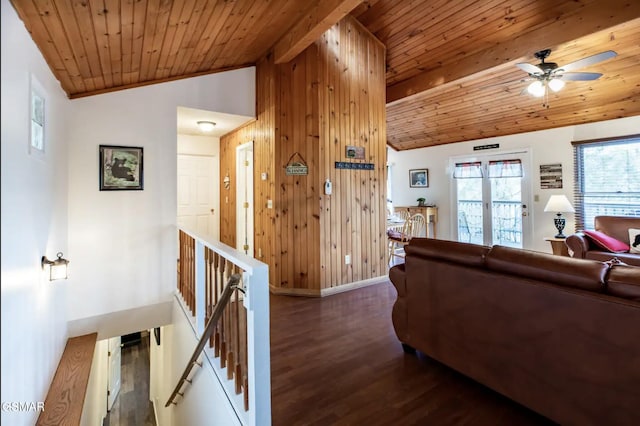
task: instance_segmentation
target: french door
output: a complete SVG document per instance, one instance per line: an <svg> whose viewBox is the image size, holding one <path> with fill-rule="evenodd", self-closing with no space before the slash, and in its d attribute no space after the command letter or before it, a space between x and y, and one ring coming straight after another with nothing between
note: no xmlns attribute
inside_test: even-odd
<svg viewBox="0 0 640 426"><path fill-rule="evenodd" d="M531 233L529 217L530 191L529 174L529 152L523 151L517 153L460 158L453 159L455 198L454 210L457 216L457 241L488 245L500 245L521 248L526 247Z"/></svg>

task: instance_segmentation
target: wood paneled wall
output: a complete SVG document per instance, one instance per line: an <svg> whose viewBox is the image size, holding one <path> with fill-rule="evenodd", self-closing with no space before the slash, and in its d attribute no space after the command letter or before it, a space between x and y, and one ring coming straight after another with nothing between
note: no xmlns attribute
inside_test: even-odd
<svg viewBox="0 0 640 426"><path fill-rule="evenodd" d="M324 34L318 42L320 73L319 111L320 129L320 166L322 170L320 186L328 176L334 185L332 196L321 195L320 239L321 285L323 289L372 278L386 274L386 172L385 47L356 20L348 16ZM371 163L375 164L375 170L344 170L335 168L335 161L345 161ZM345 151L348 145L364 147L366 160L347 160ZM351 265L345 265L345 255L351 255Z"/></svg>
<svg viewBox="0 0 640 426"><path fill-rule="evenodd" d="M308 295L321 295L331 288L384 275L386 271L385 211L386 207L385 47L353 18L347 17L328 31L314 44L287 64L275 65L269 56L257 67L258 113L257 121L221 138L221 183L227 171L231 177L231 189L221 188L221 240L232 246L235 242L235 147L250 140L254 140L255 186L255 240L256 256L269 264L271 289L280 293ZM284 168L291 157L297 152L309 166L309 175L287 176ZM343 170L335 168L335 161L374 163L375 170ZM346 159L346 147L351 145L365 148L365 160ZM324 182L328 177L333 183L333 195L324 195ZM260 172L269 172L267 181L260 181ZM274 200L273 209L266 209L269 197ZM351 265L345 265L345 255L351 256Z"/></svg>

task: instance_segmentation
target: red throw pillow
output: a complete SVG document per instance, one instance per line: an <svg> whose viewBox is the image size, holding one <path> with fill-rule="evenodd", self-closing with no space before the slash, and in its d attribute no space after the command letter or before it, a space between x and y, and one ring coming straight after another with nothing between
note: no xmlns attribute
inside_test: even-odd
<svg viewBox="0 0 640 426"><path fill-rule="evenodd" d="M584 234L588 237L598 246L602 248L611 252L617 253L628 252L630 248L627 244L616 239L601 232L597 231L583 230Z"/></svg>

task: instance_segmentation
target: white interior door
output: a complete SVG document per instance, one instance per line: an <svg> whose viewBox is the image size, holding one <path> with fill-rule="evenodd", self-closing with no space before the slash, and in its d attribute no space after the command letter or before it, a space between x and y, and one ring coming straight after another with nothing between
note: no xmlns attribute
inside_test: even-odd
<svg viewBox="0 0 640 426"><path fill-rule="evenodd" d="M186 155L178 154L177 179L178 213L177 221L178 225L184 226L202 235L208 236L216 240L219 240L219 220L217 203L219 199L219 176L215 157L209 156Z"/></svg>
<svg viewBox="0 0 640 426"><path fill-rule="evenodd" d="M108 340L108 381L107 404L107 410L111 410L115 400L120 390L121 384L121 337L115 337Z"/></svg>
<svg viewBox="0 0 640 426"><path fill-rule="evenodd" d="M254 243L253 239L254 223L254 209L253 202L254 182L253 177L254 173L253 160L253 142L249 142L238 147L236 153L237 164L236 167L237 192L236 197L236 225L237 229L236 236L236 245L237 249L252 257L254 256Z"/></svg>
<svg viewBox="0 0 640 426"><path fill-rule="evenodd" d="M530 172L528 151L523 152L455 159L453 163L456 201L454 208L458 217L457 236L459 241L488 245L500 245L521 248L526 247L531 233L529 212L530 198Z"/></svg>

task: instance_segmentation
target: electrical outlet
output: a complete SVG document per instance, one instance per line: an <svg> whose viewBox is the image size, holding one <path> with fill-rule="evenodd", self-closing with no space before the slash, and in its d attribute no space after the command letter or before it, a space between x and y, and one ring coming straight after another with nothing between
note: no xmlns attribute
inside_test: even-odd
<svg viewBox="0 0 640 426"><path fill-rule="evenodd" d="M350 265L351 263L351 257L348 253L346 256L345 254L345 265Z"/></svg>
<svg viewBox="0 0 640 426"><path fill-rule="evenodd" d="M273 207L273 202L270 198L268 201L267 199L267 207L268 209L272 209Z"/></svg>
<svg viewBox="0 0 640 426"><path fill-rule="evenodd" d="M261 248L258 248L258 258L262 258L262 252Z"/></svg>
<svg viewBox="0 0 640 426"><path fill-rule="evenodd" d="M540 197L538 196L540 195L536 194L534 196L534 202L539 202Z"/></svg>

